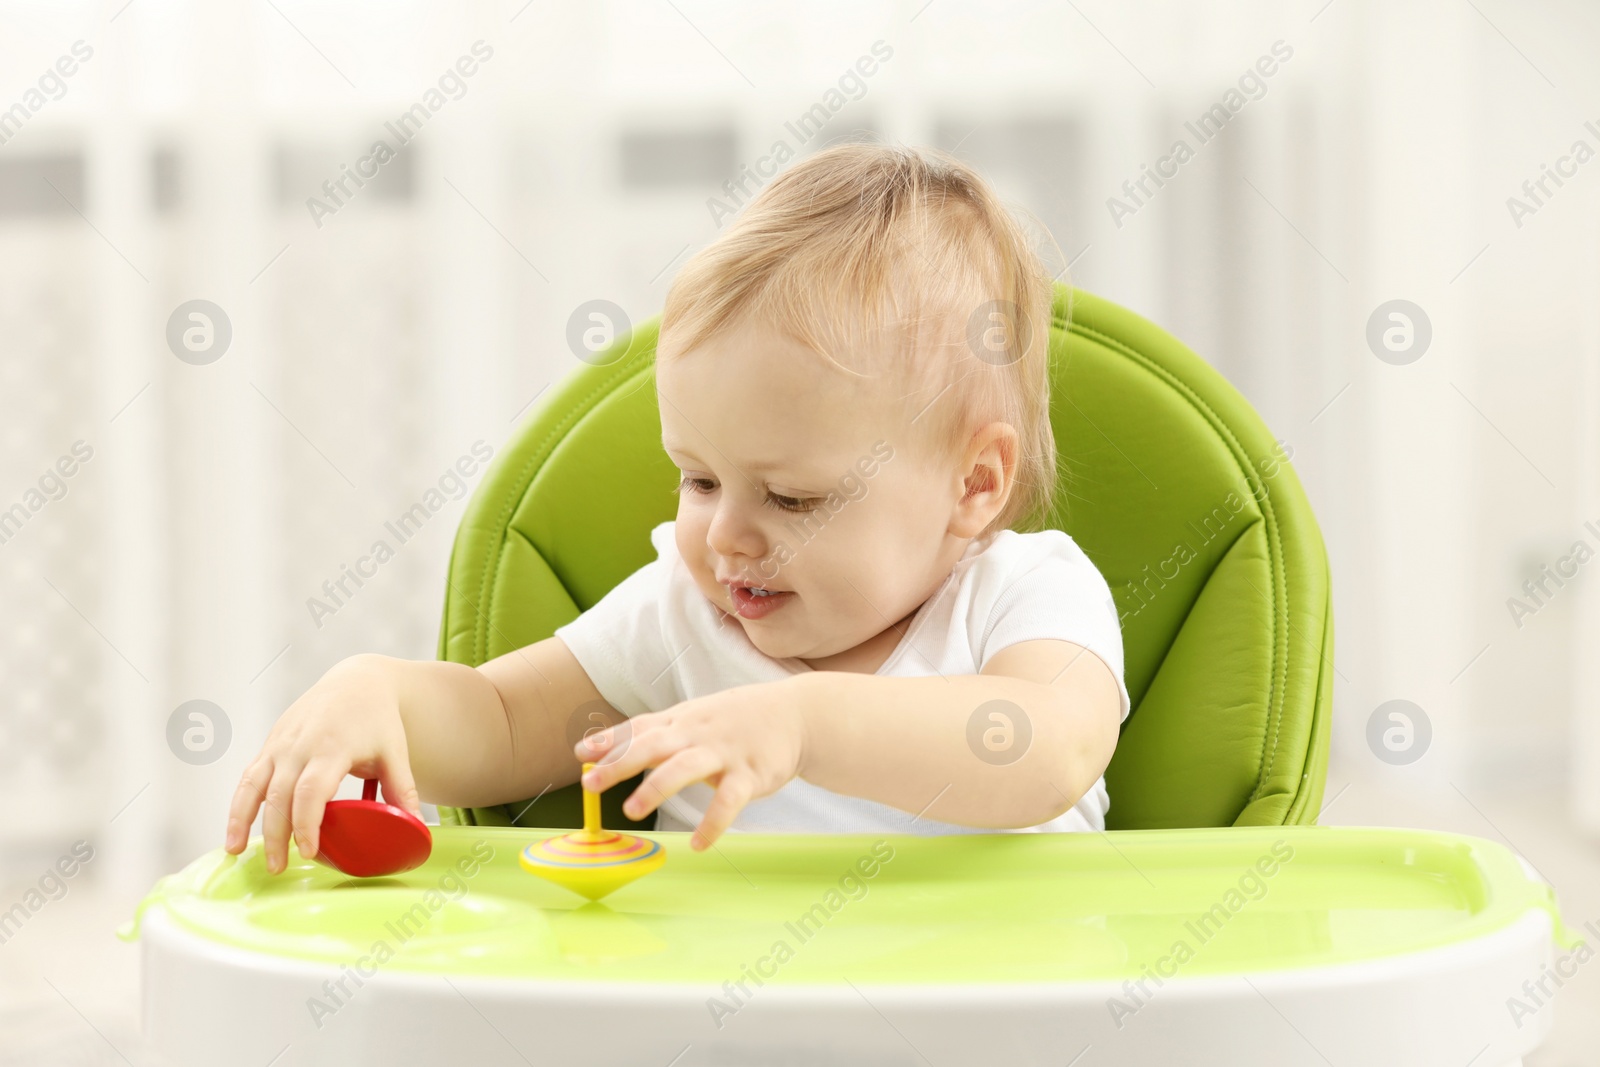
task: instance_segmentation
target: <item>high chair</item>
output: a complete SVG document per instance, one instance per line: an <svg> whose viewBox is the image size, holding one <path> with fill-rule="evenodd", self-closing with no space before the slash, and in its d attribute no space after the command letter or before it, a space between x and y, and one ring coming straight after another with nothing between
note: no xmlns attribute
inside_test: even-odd
<svg viewBox="0 0 1600 1067"><path fill-rule="evenodd" d="M572 1063L693 1067L757 1063L1281 1067L1513 1067L1550 1032L1554 990L1585 958L1538 872L1499 842L1415 829L1316 826L1328 753L1332 640L1328 568L1316 524L1287 456L1240 395L1188 348L1148 322L1091 294L1057 287L1052 332L1054 425L1064 473L1053 523L1070 532L1108 578L1123 624L1131 710L1108 773L1109 833L911 835L730 833L700 853L679 833L652 832L619 812L632 782L605 793L604 826L648 837L666 854L662 867L594 903L522 870L517 856L556 828L581 825L578 786L490 808L443 809L426 863L391 878L355 879L291 853L285 872L269 874L258 837L237 857L218 848L158 882L120 935L141 938L145 1024L150 1047L178 1067L270 1062L282 1066ZM543 638L652 558L647 531L673 515L675 471L661 450L651 370L657 323L646 323L553 388L488 470L464 517L451 558L439 656L474 665Z"/></svg>
<svg viewBox="0 0 1600 1067"><path fill-rule="evenodd" d="M1107 829L1313 824L1324 789L1332 687L1332 618L1328 566L1318 526L1283 446L1230 383L1182 343L1145 319L1098 297L1057 283L1051 325L1052 413L1062 476L1050 525L1070 533L1111 585L1123 626L1126 685L1133 705L1109 768ZM649 321L553 386L485 474L459 527L450 563L438 656L473 666L548 636L653 557L648 531L675 514L677 471L663 451L652 372L658 320ZM440 808L444 825L581 826L581 789L576 785L489 808ZM604 794L606 825L649 829L655 820L631 821L620 810L639 778Z"/></svg>

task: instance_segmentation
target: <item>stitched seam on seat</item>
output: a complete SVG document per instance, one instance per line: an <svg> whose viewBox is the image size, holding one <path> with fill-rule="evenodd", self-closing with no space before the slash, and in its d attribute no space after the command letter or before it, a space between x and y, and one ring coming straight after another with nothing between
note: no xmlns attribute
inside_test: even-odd
<svg viewBox="0 0 1600 1067"><path fill-rule="evenodd" d="M1276 596L1281 593L1285 601L1283 612L1287 612L1287 592L1280 572L1282 551L1278 536L1276 519L1267 492L1260 501L1269 536L1270 575L1273 580L1273 596L1269 596L1269 607L1273 612L1272 666L1269 673L1268 722L1264 733L1257 784L1246 801L1247 805L1258 799L1275 766L1282 713L1283 689L1279 684L1280 664L1286 680L1286 654L1280 656L1279 645L1288 643L1277 608ZM1195 411L1205 416L1215 432L1233 447L1235 463L1245 451L1224 420L1187 385L1170 372L1118 340L1082 324L1068 324L1069 329L1125 354L1172 386ZM1248 481L1254 477L1254 471L1241 464Z"/></svg>
<svg viewBox="0 0 1600 1067"><path fill-rule="evenodd" d="M1273 613L1272 669L1269 673L1268 716L1256 786L1246 801L1246 806L1259 798L1275 767L1286 686L1288 633L1282 628L1288 612L1286 579L1282 571L1282 548L1276 519L1268 491L1259 500L1269 536L1269 574L1273 581L1273 596L1269 596L1269 607ZM1053 311L1052 319L1066 328L1122 353L1167 382L1197 412L1205 416L1215 432L1232 446L1236 464L1247 453L1224 420L1185 383L1169 371L1117 339L1078 322L1067 322ZM1247 464L1239 464L1254 489L1255 471ZM1276 599L1280 594L1284 602L1280 615ZM1280 670L1283 675L1283 685L1279 684Z"/></svg>
<svg viewBox="0 0 1600 1067"><path fill-rule="evenodd" d="M539 546L524 532L514 527L508 525L505 529L505 538L508 542L513 537L521 541L545 568L558 586L571 598L571 593ZM574 608L577 602L573 600Z"/></svg>
<svg viewBox="0 0 1600 1067"><path fill-rule="evenodd" d="M1314 691L1317 695L1314 705L1310 739L1307 751L1307 763L1316 748L1318 731L1330 727L1321 723L1331 716L1331 708L1324 707L1320 697L1324 680L1332 668L1332 656L1323 652L1332 639L1332 619L1333 605L1331 596L1325 600L1322 621L1323 639L1318 648L1318 672ZM1285 822L1302 822L1312 790L1296 788ZM1310 817L1309 823L1314 825L1320 814L1320 809ZM1324 573L1331 584L1331 578L1324 567ZM1303 770L1302 781L1307 776Z"/></svg>
<svg viewBox="0 0 1600 1067"><path fill-rule="evenodd" d="M598 383L549 430L530 455L516 481L517 491L509 493L493 527L500 535L491 539L484 558L484 572L480 585L480 603L488 605L488 593L504 552L505 536L512 512L520 504L532 481L547 459L553 442L563 436L592 412L600 399L610 395L620 383L629 377L644 374L653 364L653 347L650 356L645 357L645 366L631 369L625 363L615 372ZM490 623L489 610L483 610L475 627L474 654L480 664L487 658L487 642Z"/></svg>
<svg viewBox="0 0 1600 1067"><path fill-rule="evenodd" d="M1181 632L1205 591L1203 585L1201 590L1190 602L1174 633L1174 641L1169 642L1160 660L1154 667L1151 674L1151 682L1152 686L1163 668L1166 660L1172 653L1177 634ZM1236 536L1218 556L1216 566L1213 567L1212 574L1225 562L1234 549L1255 525L1264 524L1264 518L1259 516L1244 525ZM1148 685L1145 691L1148 695Z"/></svg>

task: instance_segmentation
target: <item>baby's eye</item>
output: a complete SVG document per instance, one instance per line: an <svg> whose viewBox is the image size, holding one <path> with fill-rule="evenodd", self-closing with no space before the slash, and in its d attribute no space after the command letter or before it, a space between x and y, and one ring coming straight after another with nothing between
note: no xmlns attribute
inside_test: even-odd
<svg viewBox="0 0 1600 1067"><path fill-rule="evenodd" d="M779 510L795 512L804 512L813 510L816 505L816 498L797 498L784 496L776 494L769 494L768 498L763 502L764 506L772 507Z"/></svg>
<svg viewBox="0 0 1600 1067"><path fill-rule="evenodd" d="M778 510L790 512L806 512L814 509L821 498L799 498L770 493L762 505ZM688 476L683 476L677 486L675 492L702 495L712 492L716 487L712 479Z"/></svg>

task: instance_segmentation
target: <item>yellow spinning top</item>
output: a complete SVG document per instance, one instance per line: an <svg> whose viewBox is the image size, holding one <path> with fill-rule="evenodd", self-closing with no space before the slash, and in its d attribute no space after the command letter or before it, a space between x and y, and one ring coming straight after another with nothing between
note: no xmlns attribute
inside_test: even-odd
<svg viewBox="0 0 1600 1067"><path fill-rule="evenodd" d="M591 900L598 900L631 881L660 867L665 861L665 851L659 843L639 837L602 829L600 796L583 786L584 829L530 844L520 855L520 864L526 871L565 887ZM594 764L586 762L581 767L586 775Z"/></svg>

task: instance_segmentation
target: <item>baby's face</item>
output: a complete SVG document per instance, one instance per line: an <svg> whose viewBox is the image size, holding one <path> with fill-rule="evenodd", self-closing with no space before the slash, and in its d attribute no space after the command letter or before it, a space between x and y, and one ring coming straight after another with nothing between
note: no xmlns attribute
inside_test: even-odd
<svg viewBox="0 0 1600 1067"><path fill-rule="evenodd" d="M752 643L768 657L823 660L863 645L914 612L947 575L968 541L950 529L964 483L954 463L935 465L910 438L907 411L880 378L855 378L830 366L799 342L746 319L690 352L658 362L657 380L664 446L684 478L675 528L677 547L702 594L741 625ZM769 590L765 597L742 588L747 585Z"/></svg>

